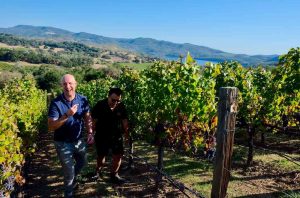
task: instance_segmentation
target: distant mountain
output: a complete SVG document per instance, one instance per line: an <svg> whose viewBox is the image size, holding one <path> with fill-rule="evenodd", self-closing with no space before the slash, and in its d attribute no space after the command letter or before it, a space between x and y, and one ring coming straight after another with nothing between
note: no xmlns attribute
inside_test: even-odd
<svg viewBox="0 0 300 198"><path fill-rule="evenodd" d="M278 55L256 55L252 56L244 54L237 54L229 53L219 50L213 49L208 47L195 45L187 43L181 44L157 40L150 38L137 38L133 39L115 38L106 37L83 32L75 33L62 29L51 27L46 27L23 25L19 25L11 28L0 28L0 32L3 33L11 34L29 38L42 39L46 39L58 41L73 41L96 46L112 46L135 52L150 56L168 59L171 58L177 58L181 55L186 55L188 51L196 59L201 59L213 61L227 61L234 60L239 61L242 65L275 64L278 62Z"/></svg>

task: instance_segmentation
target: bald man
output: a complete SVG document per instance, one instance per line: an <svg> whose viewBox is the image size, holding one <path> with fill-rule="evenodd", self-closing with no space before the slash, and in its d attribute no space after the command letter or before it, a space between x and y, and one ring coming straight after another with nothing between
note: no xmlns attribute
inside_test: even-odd
<svg viewBox="0 0 300 198"><path fill-rule="evenodd" d="M74 188L76 184L76 177L80 172L80 171L86 163L86 145L83 139L83 135L84 123L87 134L87 143L91 145L94 141L92 127L92 122L89 105L86 97L76 93L76 89L77 83L73 75L67 74L62 77L61 82L63 93L53 100L50 105L48 115L48 125L49 131L54 131L54 142L60 162L62 166L64 174L64 185L65 189L64 194L65 197L74 197Z"/></svg>

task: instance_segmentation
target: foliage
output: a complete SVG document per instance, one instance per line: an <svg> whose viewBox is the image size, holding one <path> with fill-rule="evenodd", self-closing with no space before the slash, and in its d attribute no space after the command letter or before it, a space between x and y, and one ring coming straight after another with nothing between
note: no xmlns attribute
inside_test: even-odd
<svg viewBox="0 0 300 198"><path fill-rule="evenodd" d="M42 50L38 50L36 51L28 49L14 49L0 48L0 60L3 61L9 61L13 62L20 61L25 61L29 63L40 64L51 64L68 67L89 66L93 64L93 60L91 57L78 52L69 53L67 52L46 52Z"/></svg>
<svg viewBox="0 0 300 198"><path fill-rule="evenodd" d="M12 35L0 33L0 41L1 43L5 43L9 45L13 45L15 46L20 45L26 47L32 47L37 48L43 45L45 49L50 48L61 48L65 50L65 51L74 52L78 52L83 53L90 56L95 57L99 54L100 50L96 48L85 45L80 43L74 42L65 42L43 41L34 39L32 40L17 37Z"/></svg>
<svg viewBox="0 0 300 198"><path fill-rule="evenodd" d="M20 79L22 76L23 75L18 72L2 71L4 72L0 72L0 88L3 88L8 81L15 78L18 79Z"/></svg>
<svg viewBox="0 0 300 198"><path fill-rule="evenodd" d="M116 63L114 64L120 67L127 67L131 68L135 70L139 70L137 71L143 70L149 67L150 67L150 65L154 64L149 62L147 63Z"/></svg>
<svg viewBox="0 0 300 198"><path fill-rule="evenodd" d="M130 129L133 136L136 128L142 125L141 114L143 114L141 105L144 105L140 102L144 100L143 99L141 93L143 88L142 84L142 80L138 71L125 67L124 69L123 67L122 73L116 82L116 86L121 88L123 92L123 96L122 97L129 115L128 114L130 125Z"/></svg>
<svg viewBox="0 0 300 198"><path fill-rule="evenodd" d="M129 51L133 51L150 56L154 57L158 57L168 59L176 58L182 54L186 54L189 50L194 57L210 61L219 62L234 60L238 61L245 66L256 65L261 64L268 65L275 64L278 60L278 55L259 55L251 56L243 54L234 54L221 51L202 46L199 46L186 43L184 44L173 43L165 41L158 41L154 39L145 38L127 39L121 39L109 38L101 36L90 34L85 33L73 34L64 30L60 30L51 28L39 27L25 26L21 27L19 26L15 28L19 31L22 30L23 36L32 37L38 37L44 39L55 39L59 40L68 38L67 39L79 41L87 44L104 45L112 45L122 49L125 49ZM48 31L55 32L55 37L40 33L48 30ZM153 62L153 58L145 57L139 57L143 60L147 59L146 62ZM14 32L14 28L10 28L12 34ZM140 60L134 60L135 62Z"/></svg>
<svg viewBox="0 0 300 198"><path fill-rule="evenodd" d="M77 88L77 92L87 97L90 105L92 107L100 100L101 100L107 97L109 89L112 85L113 79L111 78L105 78L103 79L93 80L84 84L79 84Z"/></svg>
<svg viewBox="0 0 300 198"><path fill-rule="evenodd" d="M264 122L269 124L276 125L282 125L284 121L281 119L285 116L293 117L296 113L300 112L300 80L300 48L295 48L297 49L292 48L287 54L281 56L279 62L278 66L273 70L268 80L269 84L267 89L263 95L263 100L265 100L264 107L265 114L264 118Z"/></svg>
<svg viewBox="0 0 300 198"><path fill-rule="evenodd" d="M60 81L62 76L66 73L67 73L67 70L61 69L57 69L56 67L52 66L41 66L32 73L35 78L37 82L37 85L40 89L47 90L47 92L60 92L61 88L60 87Z"/></svg>
<svg viewBox="0 0 300 198"><path fill-rule="evenodd" d="M214 133L217 121L216 110L219 87L232 86L239 88L239 99L238 118L244 121L248 126L261 127L272 125L276 126L282 124L282 115L292 116L300 110L299 71L300 48L290 50L286 55L281 56L277 67L270 69L266 69L262 67L252 68L244 68L239 62L225 62L217 64L208 63L203 67L199 67L191 56L187 56L185 63L179 62L166 62L162 61L156 62L143 70L139 71L124 67L120 73L115 73L111 70L97 70L83 67L66 69L47 66L25 70L6 64L0 63L0 71L18 72L23 75L31 73L36 77L38 86L49 91L58 90L60 77L66 73L73 73L79 83L77 91L87 97L92 107L100 100L107 97L108 89L113 86L118 86L124 91L123 100L128 109L131 127L136 136L143 137L149 136L154 137L153 129L159 124L163 124L166 130L159 134L159 138L166 138L168 146L174 147L188 151L197 152L197 148L202 146L204 134ZM10 190L4 186L9 183L11 178L15 179L19 174L19 168L24 161L24 156L34 150L34 142L36 141L37 129L45 112L46 106L45 93L37 89L35 81L27 77L21 80L15 80L7 83L0 92L0 104L3 108L0 112L0 161L1 167L0 190ZM18 58L18 54L10 53L11 58Z"/></svg>
<svg viewBox="0 0 300 198"><path fill-rule="evenodd" d="M160 137L167 137L170 145L188 150L196 146L201 146L203 139L203 134L214 132L217 123L216 112L216 107L219 88L233 86L239 88L239 109L238 118L249 126L256 127L263 127L267 121L269 123L279 124L282 115L291 103L286 102L290 96L281 90L279 91L275 89L283 82L282 77L278 77L281 65L277 69L267 70L262 67L252 68L244 68L239 62L225 62L218 64L209 63L203 68L197 66L189 54L186 59L186 63L174 62L157 62L142 71L136 71L128 68L124 68L115 84L124 90L124 101L129 110L131 122L135 132L144 136L156 136L148 133L149 129L154 129L159 122L164 123L167 128L166 133ZM294 101L298 101L299 94L295 89ZM295 80L296 75L290 71L291 76L290 78ZM282 59L281 64L287 64L282 61L289 58L284 55L285 59ZM94 93L99 93L93 88L89 88Z"/></svg>
<svg viewBox="0 0 300 198"><path fill-rule="evenodd" d="M300 112L300 58L300 49L299 47L295 49L293 47L288 53L280 57L279 62L278 71L277 69L278 75L276 76L280 76L277 79L279 78L281 83L278 88L279 88L278 92L282 92L285 96L284 105L288 107L286 113L287 114L289 114L293 112Z"/></svg>
<svg viewBox="0 0 300 198"><path fill-rule="evenodd" d="M145 137L149 136L148 129L150 128L154 129L157 124L162 123L168 125L166 133L160 134L161 138L167 137L170 145L180 147L185 149L189 149L200 140L198 136L209 128L210 119L215 115L216 111L214 100L214 88L215 82L211 79L206 79L201 77L201 69L195 65L194 61L189 61L185 64L174 62L157 62L141 72L139 72L125 68L116 83L125 90L125 104L129 106L129 113L130 111L132 125L135 126L135 132ZM188 130L183 130L183 123L187 126ZM195 123L202 126L206 126L204 130L199 127ZM187 118L183 121L182 119L183 117ZM190 124L194 121L193 125Z"/></svg>
<svg viewBox="0 0 300 198"><path fill-rule="evenodd" d="M24 79L12 81L6 84L4 88L0 92L0 102L1 106L0 117L0 166L1 166L0 173L0 192L9 193L12 189L9 183L13 185L15 180L21 177L20 174L20 168L24 161L24 156L34 152L39 128L42 124L46 109L46 94L42 91L37 89L35 85L35 81L29 78L24 78Z"/></svg>

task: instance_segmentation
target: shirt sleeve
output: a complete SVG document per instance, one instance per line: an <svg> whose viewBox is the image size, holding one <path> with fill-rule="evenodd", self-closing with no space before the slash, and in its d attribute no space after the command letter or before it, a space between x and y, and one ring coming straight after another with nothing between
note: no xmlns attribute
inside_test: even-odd
<svg viewBox="0 0 300 198"><path fill-rule="evenodd" d="M48 115L49 118L58 119L59 117L59 111L57 106L54 101L52 101L49 108Z"/></svg>
<svg viewBox="0 0 300 198"><path fill-rule="evenodd" d="M82 109L83 113L91 112L90 111L90 107L88 101L86 97L83 97L82 102L83 104Z"/></svg>

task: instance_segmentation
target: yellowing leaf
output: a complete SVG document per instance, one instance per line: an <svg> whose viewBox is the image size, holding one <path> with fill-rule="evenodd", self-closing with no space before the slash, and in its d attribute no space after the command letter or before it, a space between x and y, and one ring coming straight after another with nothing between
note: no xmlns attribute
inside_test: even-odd
<svg viewBox="0 0 300 198"><path fill-rule="evenodd" d="M1 134L0 137L0 142L5 140L5 134Z"/></svg>
<svg viewBox="0 0 300 198"><path fill-rule="evenodd" d="M191 64L196 62L191 56L189 52L188 51L186 58L186 64Z"/></svg>
<svg viewBox="0 0 300 198"><path fill-rule="evenodd" d="M5 162L5 158L4 157L0 157L0 164L4 162Z"/></svg>

